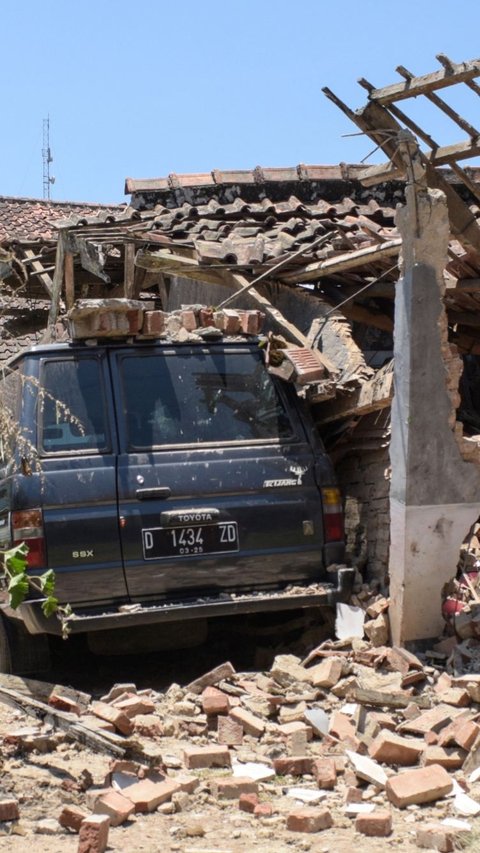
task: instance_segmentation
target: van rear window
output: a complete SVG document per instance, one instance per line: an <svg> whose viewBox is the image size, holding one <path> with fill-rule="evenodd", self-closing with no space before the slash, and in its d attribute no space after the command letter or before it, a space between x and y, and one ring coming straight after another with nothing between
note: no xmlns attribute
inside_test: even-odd
<svg viewBox="0 0 480 853"><path fill-rule="evenodd" d="M163 445L276 440L291 438L293 434L292 426L280 396L260 357L253 352L177 352L137 357L124 356L121 360L123 399L129 447L137 449Z"/></svg>
<svg viewBox="0 0 480 853"><path fill-rule="evenodd" d="M103 387L98 359L89 358L73 359L65 360L48 360L43 363L41 378L41 389L38 396L40 435L40 447L45 452L96 451L105 450L108 442L107 437L106 416Z"/></svg>

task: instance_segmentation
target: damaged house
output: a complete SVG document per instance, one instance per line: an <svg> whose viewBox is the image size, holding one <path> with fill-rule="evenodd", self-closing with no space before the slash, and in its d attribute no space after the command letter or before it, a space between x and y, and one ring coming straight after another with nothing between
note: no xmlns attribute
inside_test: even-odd
<svg viewBox="0 0 480 853"><path fill-rule="evenodd" d="M62 339L62 318L81 297L142 299L167 312L191 304L258 309L266 315L267 329L293 346L317 351L314 378L306 364L297 368L298 391L311 407L324 442L335 463L345 500L347 559L371 581L390 585L392 632L396 644L434 636L441 628L441 589L455 574L461 544L480 514L479 391L480 194L477 168L462 169L458 162L479 155L478 132L437 94L448 85L469 85L478 94L479 61L457 65L440 56L441 69L420 79L401 68L402 82L379 90L362 80L368 92L368 105L354 113L330 91L326 93L348 117L386 153L386 166L305 166L214 172L143 180L126 179L129 206L115 207L37 203L35 226L28 230L15 215L1 235L0 266L4 304L0 350L10 353L14 335L22 345L40 337ZM466 141L441 148L397 104L419 94L431 100L467 135Z"/></svg>

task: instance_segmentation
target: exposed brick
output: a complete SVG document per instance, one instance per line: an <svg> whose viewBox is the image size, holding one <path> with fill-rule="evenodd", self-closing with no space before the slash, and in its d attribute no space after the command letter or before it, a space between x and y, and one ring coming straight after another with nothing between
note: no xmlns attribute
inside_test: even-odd
<svg viewBox="0 0 480 853"><path fill-rule="evenodd" d="M441 853L452 853L456 848L456 841L458 837L458 831L450 827L436 823L427 823L417 829L416 834L416 843L419 848L428 849L432 849Z"/></svg>
<svg viewBox="0 0 480 853"><path fill-rule="evenodd" d="M278 726L278 732L282 735L288 738L292 735L298 732L305 733L306 739L308 741L312 740L313 732L312 727L300 721L294 721L289 723L285 723Z"/></svg>
<svg viewBox="0 0 480 853"><path fill-rule="evenodd" d="M159 717L153 714L138 714L133 719L135 732L145 737L154 738L162 737L164 733L164 727Z"/></svg>
<svg viewBox="0 0 480 853"><path fill-rule="evenodd" d="M283 775L301 776L313 773L314 758L310 756L291 756L287 757L281 757L274 759L273 764L275 772L278 775L285 776Z"/></svg>
<svg viewBox="0 0 480 853"><path fill-rule="evenodd" d="M73 805L65 805L58 819L58 821L61 827L70 829L78 833L83 820L88 817L88 813L81 809Z"/></svg>
<svg viewBox="0 0 480 853"><path fill-rule="evenodd" d="M329 733L342 742L346 741L356 748L358 747L359 742L356 733L355 725L348 716L339 711L334 711L331 717L329 727Z"/></svg>
<svg viewBox="0 0 480 853"><path fill-rule="evenodd" d="M310 674L311 678L311 682L315 687L324 688L332 688L341 678L344 671L344 662L341 658L335 657L330 657L325 659L319 664L307 670Z"/></svg>
<svg viewBox="0 0 480 853"><path fill-rule="evenodd" d="M269 803L259 803L254 810L254 816L258 818L263 817L270 817L273 813L273 806Z"/></svg>
<svg viewBox="0 0 480 853"><path fill-rule="evenodd" d="M196 790L200 783L199 778L195 776L186 774L182 774L175 776L175 782L180 786L180 790L185 793L192 794Z"/></svg>
<svg viewBox="0 0 480 853"><path fill-rule="evenodd" d="M18 802L13 798L5 798L0 800L0 822L16 820L19 819L19 813Z"/></svg>
<svg viewBox="0 0 480 853"><path fill-rule="evenodd" d="M143 315L143 319L142 334L156 336L163 334L165 330L165 324L166 314L160 310L155 310L153 311L145 311Z"/></svg>
<svg viewBox="0 0 480 853"><path fill-rule="evenodd" d="M345 798L345 803L348 804L354 803L358 803L362 802L363 797L363 793L361 788L352 786L349 786L346 791Z"/></svg>
<svg viewBox="0 0 480 853"><path fill-rule="evenodd" d="M199 312L199 319L201 327L211 326L215 326L214 319L214 314L212 308L206 308L202 307Z"/></svg>
<svg viewBox="0 0 480 853"><path fill-rule="evenodd" d="M386 793L389 801L399 808L403 808L411 804L420 804L432 802L450 793L453 788L453 783L447 771L441 766L435 764L427 767L405 771L388 779L386 785Z"/></svg>
<svg viewBox="0 0 480 853"><path fill-rule="evenodd" d="M243 726L228 716L218 716L217 721L217 737L219 744L229 745L227 746L241 745L243 740Z"/></svg>
<svg viewBox="0 0 480 853"><path fill-rule="evenodd" d="M392 816L389 810L379 810L366 814L360 814L356 817L355 824L355 830L367 836L376 837L385 837L391 834L392 830Z"/></svg>
<svg viewBox="0 0 480 853"><path fill-rule="evenodd" d="M315 761L313 765L313 774L314 774L319 788L328 790L335 787L337 780L337 773L335 761L333 758L323 758Z"/></svg>
<svg viewBox="0 0 480 853"><path fill-rule="evenodd" d="M209 716L226 715L230 709L230 705L228 696L220 690L212 686L207 686L202 694L202 704L203 712Z"/></svg>
<svg viewBox="0 0 480 853"><path fill-rule="evenodd" d="M180 314L182 322L183 327L188 331L194 331L197 327L197 321L194 309L186 308L182 308Z"/></svg>
<svg viewBox="0 0 480 853"><path fill-rule="evenodd" d="M91 710L94 715L114 725L117 730L122 734L128 736L132 734L134 727L133 723L127 716L127 715L113 706L103 702L98 701L92 703Z"/></svg>
<svg viewBox="0 0 480 853"><path fill-rule="evenodd" d="M220 799L239 799L242 794L254 794L258 793L258 783L248 777L235 777L218 777L209 781L210 787L213 795Z"/></svg>
<svg viewBox="0 0 480 853"><path fill-rule="evenodd" d="M107 847L110 823L109 816L100 815L91 815L84 820L80 826L79 837L78 853L104 853Z"/></svg>
<svg viewBox="0 0 480 853"><path fill-rule="evenodd" d="M120 700L114 703L115 707L122 711L130 720L141 714L152 714L155 710L155 705L153 701L145 697L137 696L132 697L124 700Z"/></svg>
<svg viewBox="0 0 480 853"><path fill-rule="evenodd" d="M241 793L239 799L239 809L246 812L254 814L255 807L259 804L258 793Z"/></svg>
<svg viewBox="0 0 480 853"><path fill-rule="evenodd" d="M284 356L292 363L295 369L296 381L300 384L305 384L311 382L319 381L325 376L325 368L319 356L316 352L304 347L289 347L283 351Z"/></svg>
<svg viewBox="0 0 480 853"><path fill-rule="evenodd" d="M215 326L223 331L227 334L235 334L241 331L241 322L239 312L227 309L223 309L214 313L214 320Z"/></svg>
<svg viewBox="0 0 480 853"><path fill-rule="evenodd" d="M442 701L447 704L460 708L466 707L470 704L471 700L468 690L461 688L450 688L442 692Z"/></svg>
<svg viewBox="0 0 480 853"><path fill-rule="evenodd" d="M48 704L57 709L63 711L76 714L78 716L81 714L82 710L76 702L68 697L58 693L52 692L48 700Z"/></svg>
<svg viewBox="0 0 480 853"><path fill-rule="evenodd" d="M184 761L187 769L197 769L215 767L231 767L231 755L228 749L224 746L218 745L212 745L207 747L201 747L189 746L184 749Z"/></svg>
<svg viewBox="0 0 480 853"><path fill-rule="evenodd" d="M112 826L118 826L128 819L134 811L134 805L127 797L112 789L110 789L96 799L93 809L95 814L108 815Z"/></svg>
<svg viewBox="0 0 480 853"><path fill-rule="evenodd" d="M437 764L448 770L453 771L461 768L467 755L465 751L458 748L445 748L435 745L427 746L424 752L422 760L422 764L426 766Z"/></svg>
<svg viewBox="0 0 480 853"><path fill-rule="evenodd" d="M319 809L311 807L304 807L291 812L287 818L287 829L296 832L315 833L330 828L333 824L333 820L330 811L325 808Z"/></svg>
<svg viewBox="0 0 480 853"><path fill-rule="evenodd" d="M423 744L412 739L408 739L388 731L381 731L371 743L368 751L370 756L375 760L383 763L404 766L412 765L417 763L423 750Z"/></svg>
<svg viewBox="0 0 480 853"><path fill-rule="evenodd" d="M222 680L230 677L235 673L235 669L230 662L225 662L211 670L189 684L186 688L186 691L200 695L206 686L218 684Z"/></svg>
<svg viewBox="0 0 480 853"><path fill-rule="evenodd" d="M240 318L241 329L244 334L258 335L262 329L265 316L262 312L255 310L251 310L247 311L243 310L237 312Z"/></svg>
<svg viewBox="0 0 480 853"><path fill-rule="evenodd" d="M260 718L241 707L231 709L229 717L242 726L245 733L257 737L261 737L261 736L265 730L265 723Z"/></svg>
<svg viewBox="0 0 480 853"><path fill-rule="evenodd" d="M469 751L480 734L480 726L472 720L467 720L462 723L459 720L459 725L455 728L454 739L457 745L463 749Z"/></svg>
<svg viewBox="0 0 480 853"><path fill-rule="evenodd" d="M159 805L170 800L174 794L181 790L181 785L172 779L165 779L162 781L154 781L147 778L129 786L123 790L126 797L133 803L134 807L135 813L153 812Z"/></svg>

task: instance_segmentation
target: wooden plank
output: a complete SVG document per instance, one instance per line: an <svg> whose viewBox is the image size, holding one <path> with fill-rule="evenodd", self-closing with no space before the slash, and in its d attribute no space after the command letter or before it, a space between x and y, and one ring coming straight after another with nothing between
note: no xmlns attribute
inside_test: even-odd
<svg viewBox="0 0 480 853"><path fill-rule="evenodd" d="M32 270L37 274L50 297L52 296L53 284L51 276L45 270L41 262L31 249L25 249L23 253L25 258L30 261L29 265Z"/></svg>
<svg viewBox="0 0 480 853"><path fill-rule="evenodd" d="M466 140L462 142L438 148L429 155L430 162L437 166L445 165L449 164L453 161L467 159L480 155L480 143Z"/></svg>
<svg viewBox="0 0 480 853"><path fill-rule="evenodd" d="M413 78L409 80L372 90L369 95L370 100L380 105L387 105L393 102L439 90L461 82L467 82L480 75L480 59L457 64L452 63L451 69L444 68L438 71Z"/></svg>
<svg viewBox="0 0 480 853"><path fill-rule="evenodd" d="M345 392L337 391L336 399L322 403L315 418L317 424L321 425L349 417L361 416L390 406L393 395L393 370L390 363L386 368L381 368L373 378L364 382L360 388L353 391Z"/></svg>
<svg viewBox="0 0 480 853"><path fill-rule="evenodd" d="M195 260L175 255L170 252L160 250L153 252L143 250L139 250L136 255L135 266L150 272L159 272L171 275L176 275L197 281L203 281L207 283L220 284L224 283L220 275L220 270L211 270L207 267L200 266Z"/></svg>
<svg viewBox="0 0 480 853"><path fill-rule="evenodd" d="M461 279L457 280L456 287L455 289L463 293L476 293L480 292L480 278L473 278L471 279Z"/></svg>
<svg viewBox="0 0 480 853"><path fill-rule="evenodd" d="M424 95L428 100L436 106L471 137L475 138L479 136L479 132L467 121L451 107L448 103L435 93L431 91ZM403 66L399 65L395 70L407 80L413 80L415 75Z"/></svg>
<svg viewBox="0 0 480 853"><path fill-rule="evenodd" d="M125 298L131 299L135 298L135 257L136 249L134 243L125 243L124 256L124 294Z"/></svg>
<svg viewBox="0 0 480 853"><path fill-rule="evenodd" d="M62 288L64 277L65 259L66 231L63 229L59 231L57 243L56 259L51 294L51 304L48 321L48 327L45 340L52 339L54 335L53 331L58 318Z"/></svg>
<svg viewBox="0 0 480 853"><path fill-rule="evenodd" d="M405 175L405 170L400 170L390 162L387 163L371 166L358 173L358 180L366 187L371 186L388 181L397 180L402 180Z"/></svg>
<svg viewBox="0 0 480 853"><path fill-rule="evenodd" d="M351 251L323 261L318 261L307 265L292 272L283 273L278 276L280 281L287 284L313 281L372 263L382 259L398 255L401 247L401 238L395 239L361 249Z"/></svg>
<svg viewBox="0 0 480 853"><path fill-rule="evenodd" d="M65 255L64 270L65 292L65 299L67 311L72 308L75 300L74 285L74 255L70 252L66 252Z"/></svg>

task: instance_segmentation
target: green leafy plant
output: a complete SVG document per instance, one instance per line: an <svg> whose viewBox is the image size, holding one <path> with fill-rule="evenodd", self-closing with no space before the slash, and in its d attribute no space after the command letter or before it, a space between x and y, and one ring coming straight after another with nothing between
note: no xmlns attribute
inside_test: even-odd
<svg viewBox="0 0 480 853"><path fill-rule="evenodd" d="M68 625L68 618L72 612L70 605L61 605L55 595L55 573L50 569L38 575L27 574L27 561L28 547L24 542L0 552L0 563L7 581L7 588L9 595L9 605L16 610L24 601L30 588L42 595L41 607L45 616L49 617L55 614L60 619L62 626L62 635L65 639L69 632Z"/></svg>

